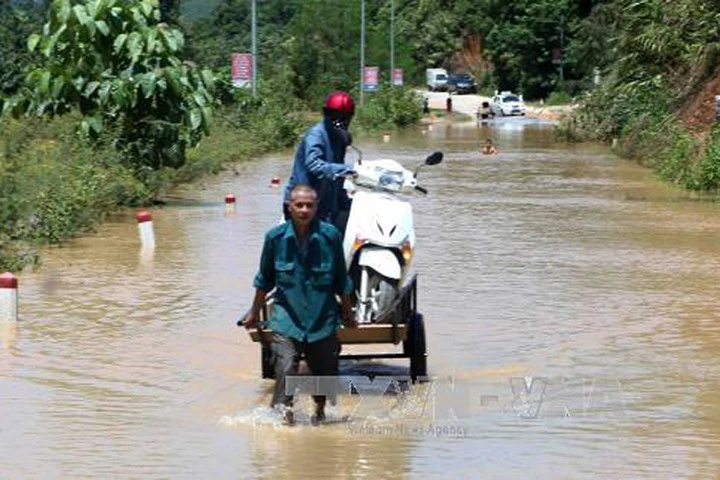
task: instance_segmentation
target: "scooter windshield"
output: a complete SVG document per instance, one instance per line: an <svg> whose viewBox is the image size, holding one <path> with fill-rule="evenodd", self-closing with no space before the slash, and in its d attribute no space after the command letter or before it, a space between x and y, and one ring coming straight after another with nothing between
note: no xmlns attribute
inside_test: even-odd
<svg viewBox="0 0 720 480"><path fill-rule="evenodd" d="M379 186L385 189L398 191L402 188L404 180L403 174L404 173L385 169L379 168L377 170L379 174Z"/></svg>

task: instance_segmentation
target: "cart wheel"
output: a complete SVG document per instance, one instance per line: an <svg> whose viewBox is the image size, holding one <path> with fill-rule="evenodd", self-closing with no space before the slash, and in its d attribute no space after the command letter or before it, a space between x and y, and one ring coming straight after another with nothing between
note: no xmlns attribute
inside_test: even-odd
<svg viewBox="0 0 720 480"><path fill-rule="evenodd" d="M275 379L274 362L274 355L271 348L268 346L263 345L261 348L261 361L262 379Z"/></svg>
<svg viewBox="0 0 720 480"><path fill-rule="evenodd" d="M419 377L427 377L427 360L426 343L423 316L419 313L413 316L408 334L408 351L410 359L410 376L413 383L417 382Z"/></svg>

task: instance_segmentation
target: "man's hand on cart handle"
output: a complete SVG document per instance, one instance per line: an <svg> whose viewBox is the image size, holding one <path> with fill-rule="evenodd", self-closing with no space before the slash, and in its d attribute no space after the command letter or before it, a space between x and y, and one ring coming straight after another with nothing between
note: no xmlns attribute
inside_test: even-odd
<svg viewBox="0 0 720 480"><path fill-rule="evenodd" d="M247 329L257 328L259 321L259 315L251 309L244 317L241 321L243 326Z"/></svg>
<svg viewBox="0 0 720 480"><path fill-rule="evenodd" d="M239 327L241 325L247 329L258 328L260 316L260 311L263 307L265 305L266 293L256 287L256 290L252 305L250 309L238 323Z"/></svg>
<svg viewBox="0 0 720 480"><path fill-rule="evenodd" d="M353 315L348 316L344 317L343 322L345 328L357 328L358 325Z"/></svg>
<svg viewBox="0 0 720 480"><path fill-rule="evenodd" d="M356 328L357 324L352 311L352 305L350 296L346 295L341 295L341 314L345 328Z"/></svg>

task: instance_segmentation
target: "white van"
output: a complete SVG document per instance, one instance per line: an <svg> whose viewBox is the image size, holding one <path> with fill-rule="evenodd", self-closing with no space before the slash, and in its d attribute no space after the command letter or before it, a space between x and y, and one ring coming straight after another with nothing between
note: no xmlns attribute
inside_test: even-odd
<svg viewBox="0 0 720 480"><path fill-rule="evenodd" d="M446 70L442 68L430 68L426 70L426 81L427 87L429 91L437 91L441 90L443 91L447 90L448 75Z"/></svg>

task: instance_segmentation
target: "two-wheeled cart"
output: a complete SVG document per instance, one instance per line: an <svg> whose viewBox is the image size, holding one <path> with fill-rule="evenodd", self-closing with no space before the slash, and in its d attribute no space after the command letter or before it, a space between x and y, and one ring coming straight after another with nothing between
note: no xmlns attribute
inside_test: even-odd
<svg viewBox="0 0 720 480"><path fill-rule="evenodd" d="M340 345L379 344L402 344L402 351L393 353L379 353L345 354L339 356L340 360L383 359L409 358L409 374L413 382L427 375L427 355L425 329L423 316L417 312L417 277L413 276L400 291L396 301L386 313L374 323L359 325L355 328L341 328L337 333ZM249 333L252 340L261 344L262 378L274 378L274 370L271 348L273 332L266 327L272 307L272 295L269 295L267 302L261 312L259 328L250 330Z"/></svg>

